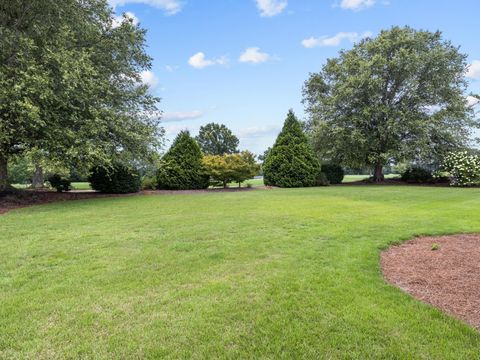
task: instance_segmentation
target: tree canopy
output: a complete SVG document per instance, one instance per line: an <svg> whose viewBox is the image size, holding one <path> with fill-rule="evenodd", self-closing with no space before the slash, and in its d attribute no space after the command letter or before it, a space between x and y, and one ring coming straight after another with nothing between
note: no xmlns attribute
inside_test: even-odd
<svg viewBox="0 0 480 360"><path fill-rule="evenodd" d="M284 125L271 150L267 154L263 165L264 181L265 185L269 185L283 187L298 187L315 186L317 177L320 172L320 167L319 162L309 142L307 137L302 130L302 126L291 109L285 121Z"/></svg>
<svg viewBox="0 0 480 360"><path fill-rule="evenodd" d="M466 56L448 41L444 40L440 32L417 31L408 27L395 27L380 33L377 37L364 39L348 51L342 51L338 57L330 59L319 73L311 74L304 87L304 102L309 115L312 139L322 159L328 161L333 160L352 167L368 166L374 169L374 180L383 181L382 167L392 161L439 158L449 150L464 146L468 142L472 127L478 127L478 122L474 120L465 98L466 82L464 76L467 69Z"/></svg>
<svg viewBox="0 0 480 360"><path fill-rule="evenodd" d="M120 24L113 22L113 13L106 1L92 0L11 0L0 3L0 191L6 188L7 163L11 156L32 149L40 149L51 159L56 159L68 163L80 163L87 167L99 163L107 163L120 154L134 158L147 157L160 142L162 133L158 125L157 99L149 93L147 86L141 84L140 73L150 68L151 60L145 51L145 31L127 18Z"/></svg>
<svg viewBox="0 0 480 360"><path fill-rule="evenodd" d="M214 155L206 155L203 160L204 163L214 184L221 183L226 188L229 182L237 182L240 188L242 181L251 179L256 175L260 168L260 166L256 163L254 155L248 151L242 151L244 152L234 154Z"/></svg>
<svg viewBox="0 0 480 360"><path fill-rule="evenodd" d="M210 123L200 127L198 136L196 138L204 154L211 155L215 155L232 154L238 152L239 139L223 124Z"/></svg>

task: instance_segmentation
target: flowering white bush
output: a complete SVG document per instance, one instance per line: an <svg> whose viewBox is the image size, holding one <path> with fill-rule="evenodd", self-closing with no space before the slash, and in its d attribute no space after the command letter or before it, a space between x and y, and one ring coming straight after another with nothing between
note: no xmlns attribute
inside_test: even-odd
<svg viewBox="0 0 480 360"><path fill-rule="evenodd" d="M456 186L467 186L480 184L480 156L468 154L466 151L448 154L444 160L444 169L450 173L451 177L451 185Z"/></svg>

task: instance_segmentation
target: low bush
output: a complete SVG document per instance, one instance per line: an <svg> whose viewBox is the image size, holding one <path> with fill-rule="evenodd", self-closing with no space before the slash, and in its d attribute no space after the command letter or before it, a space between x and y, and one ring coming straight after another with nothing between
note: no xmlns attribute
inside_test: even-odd
<svg viewBox="0 0 480 360"><path fill-rule="evenodd" d="M157 187L157 180L155 177L149 176L145 176L142 178L141 185L141 189L144 190L155 190Z"/></svg>
<svg viewBox="0 0 480 360"><path fill-rule="evenodd" d="M428 170L419 166L410 166L402 173L401 178L402 180L409 183L428 183L433 181L433 177L432 173Z"/></svg>
<svg viewBox="0 0 480 360"><path fill-rule="evenodd" d="M330 184L338 184L342 183L344 176L344 172L343 168L339 165L335 164L324 164L322 165L321 166L321 172L325 174L326 177Z"/></svg>
<svg viewBox="0 0 480 360"><path fill-rule="evenodd" d="M452 186L467 186L480 185L480 156L468 154L465 150L464 152L459 152L448 154L444 160L443 168L450 174Z"/></svg>
<svg viewBox="0 0 480 360"><path fill-rule="evenodd" d="M55 188L58 192L70 191L71 189L71 184L70 180L67 179L58 174L53 174L47 179L51 186L51 187Z"/></svg>
<svg viewBox="0 0 480 360"><path fill-rule="evenodd" d="M140 176L136 170L128 166L121 164L116 164L111 167L98 166L93 169L88 179L93 189L103 193L112 193L117 194L134 193L140 191L141 181Z"/></svg>

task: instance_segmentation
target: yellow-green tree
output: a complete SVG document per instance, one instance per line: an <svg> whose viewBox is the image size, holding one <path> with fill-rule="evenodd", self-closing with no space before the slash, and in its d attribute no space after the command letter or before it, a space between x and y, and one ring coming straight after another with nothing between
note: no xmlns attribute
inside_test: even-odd
<svg viewBox="0 0 480 360"><path fill-rule="evenodd" d="M204 156L203 161L204 165L205 165L210 176L211 181L215 184L221 183L225 189L229 182L237 182L240 188L242 182L255 176L259 169L259 165L255 162L255 155L248 151L244 151L236 154L212 155L208 155Z"/></svg>

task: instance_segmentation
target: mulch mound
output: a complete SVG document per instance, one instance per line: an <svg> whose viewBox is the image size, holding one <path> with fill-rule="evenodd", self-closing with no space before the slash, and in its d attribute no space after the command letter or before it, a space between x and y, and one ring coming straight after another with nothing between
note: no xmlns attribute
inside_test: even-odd
<svg viewBox="0 0 480 360"><path fill-rule="evenodd" d="M61 193L49 191L20 190L0 195L0 214L6 213L10 210L23 207L54 202L60 201L73 200L86 199L104 197L110 195L101 194L90 191L76 192L69 192Z"/></svg>
<svg viewBox="0 0 480 360"><path fill-rule="evenodd" d="M480 234L462 234L453 236L431 237L421 237L391 248L381 253L381 264L384 275L387 281L395 285L420 300L436 307L452 315L465 321L480 330ZM438 244L438 250L431 250L434 244Z"/></svg>

